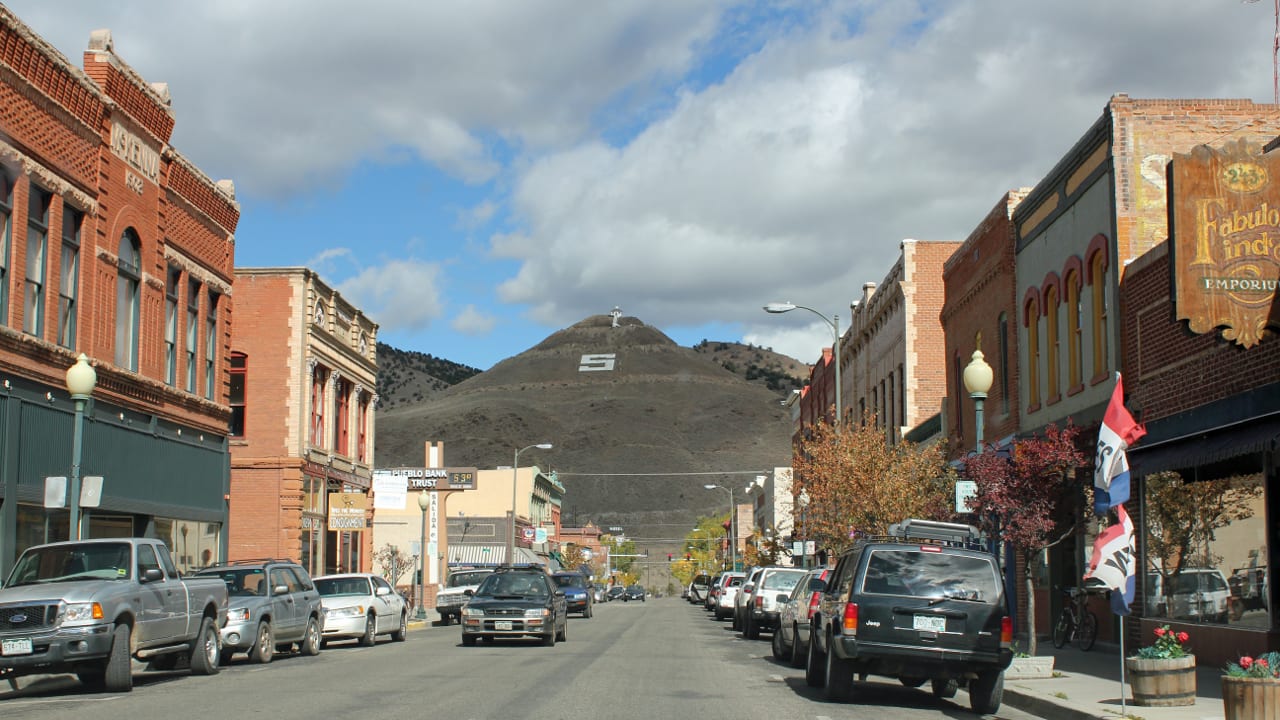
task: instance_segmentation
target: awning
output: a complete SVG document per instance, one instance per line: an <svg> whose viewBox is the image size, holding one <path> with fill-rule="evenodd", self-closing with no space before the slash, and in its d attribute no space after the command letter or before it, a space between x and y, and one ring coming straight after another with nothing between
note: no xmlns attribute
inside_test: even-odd
<svg viewBox="0 0 1280 720"><path fill-rule="evenodd" d="M448 564L452 567L463 566L490 567L506 564L506 545L500 544L470 543L450 543L448 547ZM515 551L515 563L520 564L533 564L548 565L548 559L541 557L527 548L516 546Z"/></svg>
<svg viewBox="0 0 1280 720"><path fill-rule="evenodd" d="M1127 452L1132 474L1140 476L1162 471L1188 468L1212 463L1238 456L1271 451L1277 447L1277 440L1280 435L1280 414L1164 441L1153 445L1143 445L1141 440Z"/></svg>

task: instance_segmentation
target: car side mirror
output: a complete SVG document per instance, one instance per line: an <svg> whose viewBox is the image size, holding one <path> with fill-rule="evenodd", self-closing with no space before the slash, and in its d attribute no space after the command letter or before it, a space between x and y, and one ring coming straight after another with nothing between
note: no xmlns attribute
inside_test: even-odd
<svg viewBox="0 0 1280 720"><path fill-rule="evenodd" d="M273 587L272 592L275 595L284 595L288 594L289 590L287 585L278 585Z"/></svg>
<svg viewBox="0 0 1280 720"><path fill-rule="evenodd" d="M746 584L748 585L743 586L743 592L748 594L753 593L754 585L750 584Z"/></svg>
<svg viewBox="0 0 1280 720"><path fill-rule="evenodd" d="M788 603L790 599L790 595L786 593L782 593L776 596L776 602L780 604L784 604Z"/></svg>
<svg viewBox="0 0 1280 720"><path fill-rule="evenodd" d="M473 589L467 588L469 589L464 590L464 595L468 597L470 597L474 596L475 592Z"/></svg>
<svg viewBox="0 0 1280 720"><path fill-rule="evenodd" d="M564 597L565 593L563 589L557 589L554 594L558 597Z"/></svg>
<svg viewBox="0 0 1280 720"><path fill-rule="evenodd" d="M819 578L814 578L810 580L807 588L809 592L825 592L827 587L826 581Z"/></svg>
<svg viewBox="0 0 1280 720"><path fill-rule="evenodd" d="M144 570L139 580L144 583L156 582L162 580L164 576L162 570L155 568L151 568Z"/></svg>
<svg viewBox="0 0 1280 720"><path fill-rule="evenodd" d="M375 590L375 596L385 596L390 594L391 592L390 588L378 586Z"/></svg>

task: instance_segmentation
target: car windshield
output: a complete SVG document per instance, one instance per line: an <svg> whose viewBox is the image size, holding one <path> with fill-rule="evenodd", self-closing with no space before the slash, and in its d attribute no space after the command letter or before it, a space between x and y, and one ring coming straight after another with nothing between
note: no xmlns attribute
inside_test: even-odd
<svg viewBox="0 0 1280 720"><path fill-rule="evenodd" d="M554 582L559 586L565 588L586 588L586 581L581 575L557 575L553 576Z"/></svg>
<svg viewBox="0 0 1280 720"><path fill-rule="evenodd" d="M789 591L794 588L799 581L806 573L802 570L796 571L780 571L774 572L765 577L763 584L763 588L773 590Z"/></svg>
<svg viewBox="0 0 1280 720"><path fill-rule="evenodd" d="M199 572L199 576L213 576L221 578L226 585L230 596L241 597L266 596L268 587L263 569L255 567L212 569Z"/></svg>
<svg viewBox="0 0 1280 720"><path fill-rule="evenodd" d="M1199 592L1208 592L1227 591L1228 587L1217 571L1184 571L1173 579L1174 594L1189 594Z"/></svg>
<svg viewBox="0 0 1280 720"><path fill-rule="evenodd" d="M993 563L989 558L970 555L923 551L919 549L893 549L874 550L870 555L862 589L863 593L900 595L931 598L992 602L998 597L998 577Z"/></svg>
<svg viewBox="0 0 1280 720"><path fill-rule="evenodd" d="M10 575L6 587L34 584L92 580L127 580L131 578L131 546L127 543L94 543L58 545L30 549L21 556Z"/></svg>
<svg viewBox="0 0 1280 720"><path fill-rule="evenodd" d="M475 594L479 596L508 597L546 597L549 593L548 583L545 577L529 573L495 573L486 578L477 589Z"/></svg>
<svg viewBox="0 0 1280 720"><path fill-rule="evenodd" d="M449 576L446 586L451 588L455 587L479 585L485 577L492 574L490 571L456 571Z"/></svg>
<svg viewBox="0 0 1280 720"><path fill-rule="evenodd" d="M329 597L338 596L366 596L372 594L369 580L362 577L350 577L346 578L318 578L315 583L320 595Z"/></svg>

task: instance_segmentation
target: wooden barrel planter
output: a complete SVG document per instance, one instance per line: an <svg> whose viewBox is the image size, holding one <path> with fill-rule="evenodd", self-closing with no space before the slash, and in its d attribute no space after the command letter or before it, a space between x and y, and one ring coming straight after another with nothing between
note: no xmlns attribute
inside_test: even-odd
<svg viewBox="0 0 1280 720"><path fill-rule="evenodd" d="M1147 659L1132 657L1125 660L1128 679L1132 689L1133 703L1138 706L1161 707L1194 705L1196 698L1196 667L1194 654L1179 658L1159 659Z"/></svg>
<svg viewBox="0 0 1280 720"><path fill-rule="evenodd" d="M1270 678L1232 677L1222 676L1222 692L1225 720L1266 720L1276 717L1280 709L1280 680Z"/></svg>

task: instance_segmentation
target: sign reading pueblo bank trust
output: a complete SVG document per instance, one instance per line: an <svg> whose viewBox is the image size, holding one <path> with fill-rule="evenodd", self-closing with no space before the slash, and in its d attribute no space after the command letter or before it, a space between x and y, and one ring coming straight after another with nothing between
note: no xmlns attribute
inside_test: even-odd
<svg viewBox="0 0 1280 720"><path fill-rule="evenodd" d="M1259 343L1270 331L1280 329L1280 307L1276 301L1277 281L1280 277L1280 150L1264 155L1259 147L1242 140L1227 143L1220 150L1198 145L1188 154L1176 154L1171 162L1169 192L1171 241L1177 319L1187 320L1191 331L1204 334L1221 327L1224 338L1247 348Z"/></svg>

